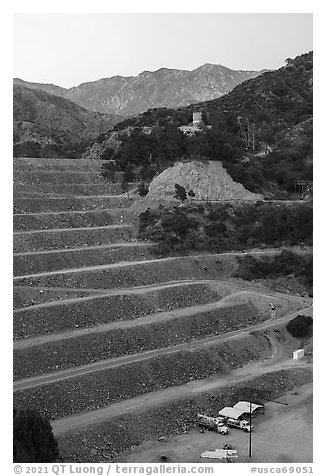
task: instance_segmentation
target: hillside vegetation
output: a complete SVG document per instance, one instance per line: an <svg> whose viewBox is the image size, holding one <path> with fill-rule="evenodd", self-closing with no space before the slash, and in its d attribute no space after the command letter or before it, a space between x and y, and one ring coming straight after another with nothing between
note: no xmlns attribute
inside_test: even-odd
<svg viewBox="0 0 326 476"><path fill-rule="evenodd" d="M33 157L69 157L73 158L83 150L90 141L95 139L98 135L112 127L117 121L117 116L100 114L88 111L68 100L52 94L36 89L32 90L18 85L14 85L13 105L14 131L14 156Z"/></svg>
<svg viewBox="0 0 326 476"><path fill-rule="evenodd" d="M270 278L275 279L284 276L294 275L304 285L309 292L312 292L313 282L313 259L311 254L303 256L287 251L283 251L280 255L273 257L266 256L262 258L258 259L250 255L238 258L239 264L239 268L235 275L237 277L251 281L255 279L259 279Z"/></svg>
<svg viewBox="0 0 326 476"><path fill-rule="evenodd" d="M153 241L157 244L151 248L154 254L161 256L177 254L186 254L193 251L200 251L220 252L243 249L248 246L264 246L296 245L301 244L312 245L312 231L313 211L311 205L302 203L289 205L261 202L229 204L216 203L198 204L190 203L183 206L176 206L172 208L161 206L157 209L148 209L140 215L139 238Z"/></svg>
<svg viewBox="0 0 326 476"><path fill-rule="evenodd" d="M113 133L99 137L92 153L92 147L87 151L88 157L115 158L119 171L131 167L138 170L142 179L147 180L153 176L175 162L190 157L210 159L220 161L234 180L241 183L249 191L270 196L285 196L295 193L295 180L312 180L312 94L313 56L311 52L287 61L287 65L276 71L266 72L237 86L229 93L217 99L200 103L176 110L165 108L151 109L137 117L130 118L115 125ZM191 123L193 111L202 111L203 123L200 128L193 129L192 133L184 134L180 127ZM114 133L115 143L110 139Z"/></svg>

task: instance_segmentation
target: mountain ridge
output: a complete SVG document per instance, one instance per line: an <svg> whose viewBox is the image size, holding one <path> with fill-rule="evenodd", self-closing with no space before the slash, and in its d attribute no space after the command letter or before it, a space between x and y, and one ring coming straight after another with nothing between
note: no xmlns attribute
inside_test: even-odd
<svg viewBox="0 0 326 476"><path fill-rule="evenodd" d="M117 75L79 84L70 88L65 88L49 83L45 84L25 81L19 78L14 78L14 83L32 89L40 89L52 94L64 97L81 106L94 112L99 112L107 114L116 114L124 116L131 116L139 114L153 107L167 107L176 108L186 106L194 103L217 98L229 92L237 85L246 80L257 76L266 70L257 71L251 70L233 70L224 66L207 63L192 70L187 70L162 67L154 71L145 70L136 76L125 76Z"/></svg>
<svg viewBox="0 0 326 476"><path fill-rule="evenodd" d="M144 113L116 124L111 132L104 136L101 142L89 147L84 154L85 158L114 158L121 169L141 167L142 178L146 180L179 160L188 160L195 157L219 161L235 181L240 183L251 192L281 198L287 197L295 192L295 182L300 181L312 181L313 160L313 51L288 60L286 65L278 70L267 72L240 84L227 94L213 100L196 103L177 110L169 108L153 108ZM193 112L201 112L202 122L201 127L193 127Z"/></svg>
<svg viewBox="0 0 326 476"><path fill-rule="evenodd" d="M22 85L14 84L13 89L13 121L14 143L14 155L22 155L34 153L36 157L45 155L44 153L56 156L65 156L71 149L75 151L88 141L93 140L100 134L108 130L121 119L119 116L102 114L89 111L62 97L47 92L43 90L26 88Z"/></svg>

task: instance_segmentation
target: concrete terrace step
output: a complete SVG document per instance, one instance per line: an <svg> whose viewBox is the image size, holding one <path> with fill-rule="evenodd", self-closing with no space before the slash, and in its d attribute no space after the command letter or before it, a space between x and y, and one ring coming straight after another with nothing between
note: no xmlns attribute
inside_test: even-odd
<svg viewBox="0 0 326 476"><path fill-rule="evenodd" d="M108 225L110 226L87 227L44 230L21 232L15 232L13 240L14 248L14 253L27 253L31 251L40 251L60 249L64 248L71 249L80 246L90 246L108 244L124 241L130 241L135 238L135 230L129 225Z"/></svg>

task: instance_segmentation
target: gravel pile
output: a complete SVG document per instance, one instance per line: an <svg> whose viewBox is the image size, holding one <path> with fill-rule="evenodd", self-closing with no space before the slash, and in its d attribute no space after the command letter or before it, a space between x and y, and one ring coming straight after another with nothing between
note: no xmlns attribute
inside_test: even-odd
<svg viewBox="0 0 326 476"><path fill-rule="evenodd" d="M35 346L14 352L14 373L15 379L25 378L61 369L74 367L109 358L165 347L215 334L221 334L259 322L261 318L257 310L251 304L243 304L220 308L217 308L213 311L175 318L169 320L140 326L111 330L106 332L90 334Z"/></svg>
<svg viewBox="0 0 326 476"><path fill-rule="evenodd" d="M193 189L196 199L207 200L228 200L232 199L251 200L259 200L261 195L252 193L245 189L242 184L235 182L223 167L221 162L213 161L202 162L200 161L194 161L183 163L177 163L166 169L151 182L148 195L149 198L172 198L175 194L175 185L176 183L185 188L187 192Z"/></svg>
<svg viewBox="0 0 326 476"><path fill-rule="evenodd" d="M148 314L177 309L213 302L219 299L219 294L209 289L205 285L195 284L194 285L172 286L168 288L148 292L141 294L125 294L102 297L94 299L72 303L63 303L56 306L22 310L14 313L13 333L15 339L56 332L60 332L71 329L90 327L109 322L118 321L132 320Z"/></svg>
<svg viewBox="0 0 326 476"><path fill-rule="evenodd" d="M267 373L262 376L234 385L227 386L220 390L195 396L149 409L144 412L136 414L126 414L111 420L87 428L66 433L58 437L59 446L62 462L92 462L115 461L119 455L125 451L130 451L133 446L141 444L147 440L156 439L163 436L168 437L190 429L194 426L197 413L205 413L215 415L222 407L235 404L239 400L246 400L250 396L253 400L264 397L268 399L274 399L294 388L312 381L312 374L310 369L299 368Z"/></svg>

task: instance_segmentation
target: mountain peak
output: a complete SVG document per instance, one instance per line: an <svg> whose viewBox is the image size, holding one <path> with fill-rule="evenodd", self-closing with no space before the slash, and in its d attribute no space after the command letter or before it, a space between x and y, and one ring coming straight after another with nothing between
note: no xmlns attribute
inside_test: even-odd
<svg viewBox="0 0 326 476"><path fill-rule="evenodd" d="M158 107L177 108L199 102L215 99L229 92L244 80L257 76L260 72L235 71L220 65L207 63L191 71L163 67L155 71L144 70L137 76L126 77L117 75L110 78L104 78L67 89L61 88L51 85L22 82L23 86L33 89L41 89L53 94L66 98L91 111L109 114L116 114L126 116L132 116L144 112L149 109Z"/></svg>

